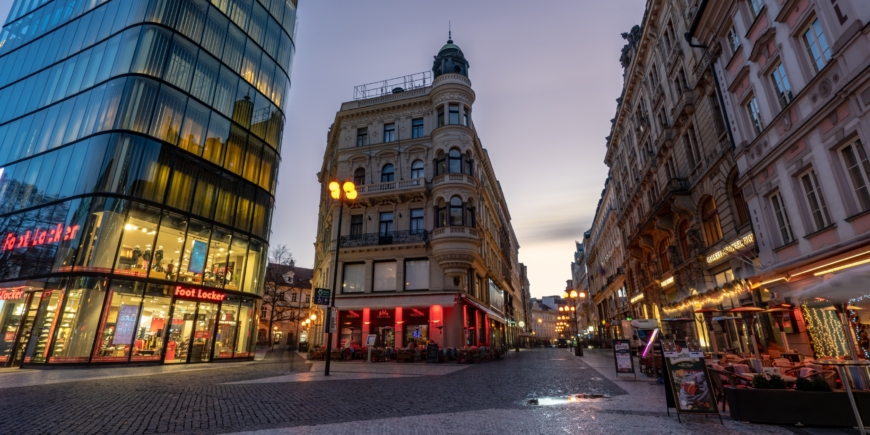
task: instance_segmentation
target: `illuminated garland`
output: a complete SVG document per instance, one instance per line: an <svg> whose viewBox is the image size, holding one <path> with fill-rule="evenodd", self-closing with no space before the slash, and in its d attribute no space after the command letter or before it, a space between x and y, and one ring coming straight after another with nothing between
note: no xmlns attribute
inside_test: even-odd
<svg viewBox="0 0 870 435"><path fill-rule="evenodd" d="M701 307L708 304L717 305L727 298L733 297L748 291L750 288L747 282L741 279L735 279L734 281L725 284L721 287L715 287L704 293L690 296L677 303L667 304L662 307L663 311L668 314Z"/></svg>
<svg viewBox="0 0 870 435"><path fill-rule="evenodd" d="M807 321L807 330L811 338L816 356L819 357L825 356L832 357L848 354L847 347L841 324L835 312L807 306L803 303L802 308L804 316Z"/></svg>
<svg viewBox="0 0 870 435"><path fill-rule="evenodd" d="M866 359L870 359L870 349L866 348L861 344L860 333L860 327L859 316L853 311L849 309L850 318L850 322L852 325L857 343L858 346L864 354ZM865 299L870 299L870 295L864 295L854 299L849 300L848 305L854 305L861 301Z"/></svg>

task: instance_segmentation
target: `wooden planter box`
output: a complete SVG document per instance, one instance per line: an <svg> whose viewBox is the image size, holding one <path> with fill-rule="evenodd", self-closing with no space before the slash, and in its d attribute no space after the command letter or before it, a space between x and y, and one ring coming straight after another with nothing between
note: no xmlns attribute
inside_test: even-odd
<svg viewBox="0 0 870 435"><path fill-rule="evenodd" d="M787 390L733 388L725 387L725 395L733 419L753 423L792 425L799 423L809 426L856 427L857 423L854 417L849 399L844 391L824 392L811 392ZM859 411L865 423L870 419L870 392L854 392Z"/></svg>

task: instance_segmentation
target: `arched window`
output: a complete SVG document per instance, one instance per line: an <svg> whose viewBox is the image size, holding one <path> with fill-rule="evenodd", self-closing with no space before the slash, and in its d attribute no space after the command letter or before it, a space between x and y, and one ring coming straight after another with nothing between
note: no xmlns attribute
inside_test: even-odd
<svg viewBox="0 0 870 435"><path fill-rule="evenodd" d="M741 226L745 224L749 221L749 217L747 205L744 199L742 191L737 184L737 177L736 175L732 178L730 187L731 191L731 195L733 199L736 210L738 224Z"/></svg>
<svg viewBox="0 0 870 435"><path fill-rule="evenodd" d="M678 231L680 245L684 258L684 259L688 259L690 255L690 249L688 237L689 225L688 221L685 220L680 223Z"/></svg>
<svg viewBox="0 0 870 435"><path fill-rule="evenodd" d="M381 177L381 182L390 182L394 181L394 167L392 164L388 164L383 167Z"/></svg>
<svg viewBox="0 0 870 435"><path fill-rule="evenodd" d="M471 227L475 227L475 212L472 201L470 199L466 205L465 226Z"/></svg>
<svg viewBox="0 0 870 435"><path fill-rule="evenodd" d="M670 261L668 257L668 252L669 240L666 238L659 243L659 247L658 252L661 268L662 273L663 273L671 269Z"/></svg>
<svg viewBox="0 0 870 435"><path fill-rule="evenodd" d="M425 178L424 169L424 163L420 160L416 160L412 163L411 170L411 179L421 178Z"/></svg>
<svg viewBox="0 0 870 435"><path fill-rule="evenodd" d="M451 149L448 156L448 171L451 173L462 173L462 158L461 154L458 149Z"/></svg>
<svg viewBox="0 0 870 435"><path fill-rule="evenodd" d="M450 199L449 216L449 226L463 226L463 205L462 200L457 196L455 196Z"/></svg>
<svg viewBox="0 0 870 435"><path fill-rule="evenodd" d="M364 168L357 168L354 174L354 183L359 186L361 185L365 185L365 172L366 172Z"/></svg>
<svg viewBox="0 0 870 435"><path fill-rule="evenodd" d="M708 197L703 203L702 208L702 216L704 231L708 246L713 244L723 238L718 213L715 202L712 197Z"/></svg>

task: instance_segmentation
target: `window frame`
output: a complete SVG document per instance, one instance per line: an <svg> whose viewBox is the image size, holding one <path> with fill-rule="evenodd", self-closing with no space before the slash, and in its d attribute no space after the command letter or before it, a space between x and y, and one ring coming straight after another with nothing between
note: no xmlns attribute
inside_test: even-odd
<svg viewBox="0 0 870 435"><path fill-rule="evenodd" d="M369 144L368 141L368 129L366 128L360 128L362 129L357 129L357 133L356 146L357 147L367 146Z"/></svg>
<svg viewBox="0 0 870 435"><path fill-rule="evenodd" d="M780 246L784 246L795 241L794 233L787 210L785 206L781 191L777 191L767 196L773 213L773 217L778 230L781 243Z"/></svg>
<svg viewBox="0 0 870 435"><path fill-rule="evenodd" d="M762 0L748 0L749 8L753 18L753 20L759 17L765 6Z"/></svg>
<svg viewBox="0 0 870 435"><path fill-rule="evenodd" d="M809 215L810 221L813 225L814 230L810 233L818 232L832 225L832 221L824 197L819 180L813 167L801 173L797 177ZM816 204L816 209L814 210L813 200Z"/></svg>
<svg viewBox="0 0 870 435"><path fill-rule="evenodd" d="M418 118L416 119L412 119L412 138L421 138L425 136L425 126L423 118Z"/></svg>
<svg viewBox="0 0 870 435"><path fill-rule="evenodd" d="M726 33L725 38L728 43L728 45L732 52L732 57L742 46L742 42L736 29L735 25L733 23L730 27L728 32Z"/></svg>
<svg viewBox="0 0 870 435"><path fill-rule="evenodd" d="M705 237L707 241L707 246L711 246L716 243L722 240L724 236L721 225L717 205L712 197L707 197L706 201L702 204L701 212L702 222ZM704 211L708 204L713 204L710 210Z"/></svg>
<svg viewBox="0 0 870 435"><path fill-rule="evenodd" d="M392 236L395 226L395 215L393 211L388 211L384 212L379 212L379 218L378 233L380 237L387 237ZM384 218L389 217L389 220Z"/></svg>
<svg viewBox="0 0 870 435"><path fill-rule="evenodd" d="M383 143L390 143L395 142L396 138L395 131L396 131L395 127L395 123L385 123L383 130Z"/></svg>
<svg viewBox="0 0 870 435"><path fill-rule="evenodd" d="M381 183L391 182L395 182L395 166L391 163L387 163L382 167L381 174ZM387 170L389 167L389 173Z"/></svg>
<svg viewBox="0 0 870 435"><path fill-rule="evenodd" d="M415 209L409 209L409 230L411 234L420 234L425 232L425 212L424 208L419 208Z"/></svg>
<svg viewBox="0 0 870 435"><path fill-rule="evenodd" d="M837 154L840 161L843 166L847 181L859 212L870 210L870 161L863 143L857 138L856 138L837 148ZM852 166L846 159L845 152L847 148L852 148L852 153L856 163ZM856 187L855 182L856 175L864 185ZM862 189L866 192L862 202L862 198L858 191Z"/></svg>
<svg viewBox="0 0 870 435"><path fill-rule="evenodd" d="M764 129L757 98L755 94L751 94L744 105L749 121L750 125L757 136L761 135Z"/></svg>
<svg viewBox="0 0 870 435"><path fill-rule="evenodd" d="M354 184L358 186L360 186L365 185L366 173L366 169L362 167L358 167L354 172Z"/></svg>
<svg viewBox="0 0 870 435"><path fill-rule="evenodd" d="M826 36L820 20L818 16L814 16L812 19L800 33L805 49L812 67L817 75L829 63L832 57L831 48ZM811 33L814 39L812 43L807 37L807 33ZM819 58L813 52L814 47L819 50ZM823 42L824 47L819 41ZM818 23L818 28L815 27Z"/></svg>
<svg viewBox="0 0 870 435"><path fill-rule="evenodd" d="M782 61L780 60L777 66L773 68L768 76L770 79L773 86L775 96L780 104L781 109L784 109L795 99L786 73Z"/></svg>
<svg viewBox="0 0 870 435"><path fill-rule="evenodd" d="M425 165L422 160L418 159L412 162L411 169L411 179L425 178ZM419 168L418 166L419 163Z"/></svg>

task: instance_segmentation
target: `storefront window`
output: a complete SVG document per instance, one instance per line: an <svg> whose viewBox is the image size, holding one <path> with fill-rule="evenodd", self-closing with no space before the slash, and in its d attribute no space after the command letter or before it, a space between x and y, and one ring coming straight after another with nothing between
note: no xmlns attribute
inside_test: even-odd
<svg viewBox="0 0 870 435"><path fill-rule="evenodd" d="M209 241L211 233L211 225L195 220L190 221L187 238L181 258L181 263L179 266L179 282L198 284L202 284L203 273L205 272Z"/></svg>
<svg viewBox="0 0 870 435"><path fill-rule="evenodd" d="M111 271L114 253L124 227L124 220L128 201L112 198L95 198L92 202L90 212L85 226L81 227L82 237L78 249L74 270L90 271L107 273Z"/></svg>
<svg viewBox="0 0 870 435"><path fill-rule="evenodd" d="M154 258L154 241L160 217L159 209L141 204L135 203L130 207L129 216L125 225L117 262L114 273L133 276L146 277Z"/></svg>
<svg viewBox="0 0 870 435"><path fill-rule="evenodd" d="M159 361L163 347L165 334L171 301L171 286L155 285L151 284L146 290L133 345L132 361Z"/></svg>
<svg viewBox="0 0 870 435"><path fill-rule="evenodd" d="M229 290L238 291L242 291L241 284L245 269L245 261L247 253L248 243L247 237L235 234L232 240L231 248L228 252L227 261L224 272L225 289Z"/></svg>
<svg viewBox="0 0 870 435"><path fill-rule="evenodd" d="M406 347L413 343L419 346L427 346L429 339L429 307L422 307L420 308L407 308L403 310L403 318L404 322L403 326L404 332L403 336L404 338L403 343Z"/></svg>
<svg viewBox="0 0 870 435"><path fill-rule="evenodd" d="M49 363L87 362L91 353L106 293L106 279L90 277L69 278L65 292L65 298L63 312L58 321Z"/></svg>
<svg viewBox="0 0 870 435"><path fill-rule="evenodd" d="M141 283L115 280L110 287L107 306L103 313L103 318L97 334L98 340L94 349L92 362L127 361L131 351L136 326L138 319L145 284Z"/></svg>
<svg viewBox="0 0 870 435"><path fill-rule="evenodd" d="M186 217L176 214L168 212L164 212L160 225L160 230L157 237L156 248L154 252L152 264L149 275L152 278L174 281L176 280L182 256L181 252L184 245L185 235L187 228L187 222Z"/></svg>
<svg viewBox="0 0 870 435"><path fill-rule="evenodd" d="M232 270L230 270L230 276L227 277L228 260L232 233L224 228L215 227L213 231L208 253L206 268L204 275L204 285L212 287L223 288L225 283L232 278Z"/></svg>
<svg viewBox="0 0 870 435"><path fill-rule="evenodd" d="M346 347L349 340L358 346L364 344L362 333L362 310L350 310L346 311L340 311L339 318L341 324L340 347Z"/></svg>
<svg viewBox="0 0 870 435"><path fill-rule="evenodd" d="M214 334L218 313L218 304L200 302L198 307L195 324L195 329L191 346L190 362L207 362L211 360L211 355L214 338Z"/></svg>
<svg viewBox="0 0 870 435"><path fill-rule="evenodd" d="M36 320L34 326L33 336L30 340L24 362L29 363L45 363L48 356L49 347L54 330L56 326L57 314L63 299L63 290L55 289L44 292L41 298Z"/></svg>
<svg viewBox="0 0 870 435"><path fill-rule="evenodd" d="M261 281L261 274L265 272L262 267L263 263L261 258L265 252L263 243L252 239L250 242L248 251L244 279L244 291L249 293L262 294Z"/></svg>
<svg viewBox="0 0 870 435"><path fill-rule="evenodd" d="M391 347L395 346L395 309L384 309L376 310L372 309L370 319L370 333L377 335L376 342L376 347Z"/></svg>
<svg viewBox="0 0 870 435"><path fill-rule="evenodd" d="M229 297L222 303L218 322L218 326L214 352L215 358L232 358L237 336L239 324L239 308L240 298L233 297Z"/></svg>
<svg viewBox="0 0 870 435"><path fill-rule="evenodd" d="M174 304L174 309L171 320L164 362L168 364L173 363L182 363L187 362L190 342L194 327L194 320L197 302L193 301L181 300L176 300Z"/></svg>
<svg viewBox="0 0 870 435"><path fill-rule="evenodd" d="M20 293L20 298L12 300L0 300L0 362L8 361L12 356L13 348L17 335L19 326L23 317L27 312L25 305L27 298L27 294L18 289L5 289L0 291L4 291L9 293L16 292Z"/></svg>
<svg viewBox="0 0 870 435"><path fill-rule="evenodd" d="M254 326L254 311L255 301L251 299L243 299L239 311L239 319L238 323L239 333L236 342L236 347L234 355L235 358L253 356L252 342L254 337L252 333Z"/></svg>

